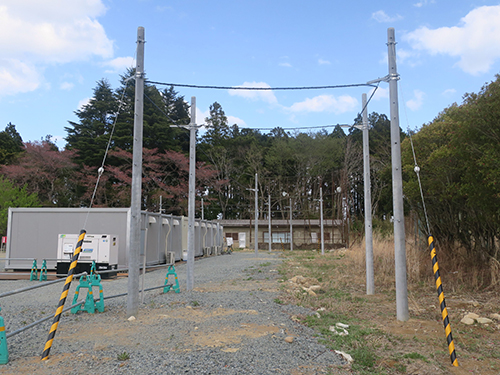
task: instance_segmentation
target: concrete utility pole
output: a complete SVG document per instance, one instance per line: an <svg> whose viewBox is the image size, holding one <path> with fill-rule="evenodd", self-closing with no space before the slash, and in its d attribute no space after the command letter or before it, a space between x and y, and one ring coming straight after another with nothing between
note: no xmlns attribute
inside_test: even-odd
<svg viewBox="0 0 500 375"><path fill-rule="evenodd" d="M195 237L194 232L195 226L195 175L196 153L196 98L191 96L191 120L189 126L190 133L189 176L189 186L188 209L188 233L187 244L188 248L187 271L187 290L189 291L193 289L194 285L194 269Z"/></svg>
<svg viewBox="0 0 500 375"><path fill-rule="evenodd" d="M139 259L141 232L140 226L141 218L142 169L143 125L144 75L144 57L145 29L139 26L137 33L137 56L135 78L135 95L133 156L132 175L131 198L131 210L128 267L129 265L128 277L127 316L136 316L139 308Z"/></svg>
<svg viewBox="0 0 500 375"><path fill-rule="evenodd" d="M290 250L293 251L293 226L292 222L293 218L292 207L292 198L289 199L290 205Z"/></svg>
<svg viewBox="0 0 500 375"><path fill-rule="evenodd" d="M258 253L258 175L259 174L255 173L255 221L255 235L254 233L255 239L255 254L257 257Z"/></svg>
<svg viewBox="0 0 500 375"><path fill-rule="evenodd" d="M268 229L269 247L269 252L272 252L272 236L271 229L272 231L271 222L271 196L269 193L268 198Z"/></svg>
<svg viewBox="0 0 500 375"><path fill-rule="evenodd" d="M202 196L201 199L201 220L204 220L204 201Z"/></svg>
<svg viewBox="0 0 500 375"><path fill-rule="evenodd" d="M320 239L321 243L321 254L324 255L324 231L323 212L323 200L322 187L320 187L320 227L321 235Z"/></svg>
<svg viewBox="0 0 500 375"><path fill-rule="evenodd" d="M367 110L367 95L362 93L362 101L363 111L362 115L363 121L363 157L364 179L364 200L365 222L365 241L366 263L366 291L368 295L374 294L374 279L373 256L372 218L371 203L371 186L370 167L369 144L369 130Z"/></svg>
<svg viewBox="0 0 500 375"><path fill-rule="evenodd" d="M394 28L388 28L388 52L390 103L391 139L392 174L393 186L394 235L395 249L395 268L396 290L397 319L401 321L407 321L409 317L406 266L405 234L404 219L402 181L400 135L398 101L397 81L399 80L396 63L395 32Z"/></svg>

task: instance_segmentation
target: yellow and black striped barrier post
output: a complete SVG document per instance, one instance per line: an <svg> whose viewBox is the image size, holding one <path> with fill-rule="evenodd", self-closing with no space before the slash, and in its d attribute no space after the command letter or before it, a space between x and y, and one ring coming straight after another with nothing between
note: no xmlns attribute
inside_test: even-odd
<svg viewBox="0 0 500 375"><path fill-rule="evenodd" d="M431 256L433 269L440 306L446 335L451 362L453 366L458 367L458 363L457 359L452 335L451 328L445 301L444 292L441 281L436 253L434 246L434 240L432 236L429 236L428 240Z"/></svg>
<svg viewBox="0 0 500 375"><path fill-rule="evenodd" d="M59 302L49 333L42 355L42 360L47 360L49 355L50 351L58 325L69 290L73 277L73 273L76 266L86 232L85 230L81 230L75 250L73 254L69 268L68 273Z"/></svg>

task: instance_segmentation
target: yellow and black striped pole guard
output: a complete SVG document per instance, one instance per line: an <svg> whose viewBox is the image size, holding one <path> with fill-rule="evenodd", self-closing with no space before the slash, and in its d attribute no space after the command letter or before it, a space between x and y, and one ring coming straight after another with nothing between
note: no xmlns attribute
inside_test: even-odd
<svg viewBox="0 0 500 375"><path fill-rule="evenodd" d="M431 255L433 269L438 296L441 310L444 327L446 335L449 352L452 365L458 367L458 363L457 359L452 335L451 328L445 301L444 292L441 281L436 253L434 245L434 238L431 236L428 237L428 242Z"/></svg>
<svg viewBox="0 0 500 375"><path fill-rule="evenodd" d="M77 264L78 259L86 232L85 230L81 230L78 240L77 245L73 254L69 268L68 273L58 305L49 333L42 355L42 360L47 360L49 355L50 351L58 325L69 290L73 276L74 270Z"/></svg>

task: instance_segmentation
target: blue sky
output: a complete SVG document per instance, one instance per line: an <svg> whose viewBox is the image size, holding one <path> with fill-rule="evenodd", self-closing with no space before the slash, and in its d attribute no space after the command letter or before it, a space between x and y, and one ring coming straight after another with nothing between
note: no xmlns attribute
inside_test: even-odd
<svg viewBox="0 0 500 375"><path fill-rule="evenodd" d="M56 138L60 147L64 146L65 126L76 119L74 112L90 98L98 80L106 77L114 88L118 87L119 75L135 64L134 59L138 26L145 27L145 66L148 79L154 81L200 85L285 87L360 84L388 74L387 53L387 28L394 27L396 32L400 121L401 128L417 129L431 121L445 108L455 102L461 103L464 93L479 91L484 84L492 81L500 70L500 1L477 0L347 1L217 0L213 1L175 0L0 0L0 9L0 129L13 122L25 142L39 140L49 134ZM361 109L361 93L370 93L370 87L303 91L236 91L177 88L189 103L191 96L197 97L197 123L202 125L212 102L219 102L232 124L250 128L269 129L279 126L289 129L351 123ZM367 110L389 115L388 83L382 83Z"/></svg>

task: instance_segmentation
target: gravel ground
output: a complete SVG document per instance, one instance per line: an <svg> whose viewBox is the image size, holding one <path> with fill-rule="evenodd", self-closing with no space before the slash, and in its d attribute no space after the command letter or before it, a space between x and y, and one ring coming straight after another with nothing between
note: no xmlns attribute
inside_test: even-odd
<svg viewBox="0 0 500 375"><path fill-rule="evenodd" d="M198 259L195 263L195 289L189 292L185 291L186 281L186 264L182 262L175 265L181 289L180 293L170 292L163 294L161 289L146 292L136 320L128 321L126 314L126 296L106 300L104 313L89 314L85 312L63 314L50 352L50 360L41 362L40 358L51 324L50 320L8 339L9 363L0 367L0 373L11 374L266 374L332 374L349 373L342 358L319 343L314 331L296 322L293 316L313 314L311 310L296 306L278 304L279 288L277 267L281 261L278 253L260 252L256 258L254 251L238 252L228 255ZM0 299L7 334L41 318L54 314L64 283L54 285ZM127 277L119 277L115 279L102 281L105 297L127 292ZM145 288L163 285L165 278L165 268L145 273ZM1 280L0 293L32 285L39 282ZM73 281L65 306L71 305L78 281ZM294 340L290 343L284 340L288 337ZM85 295L85 289L81 289L80 296Z"/></svg>

